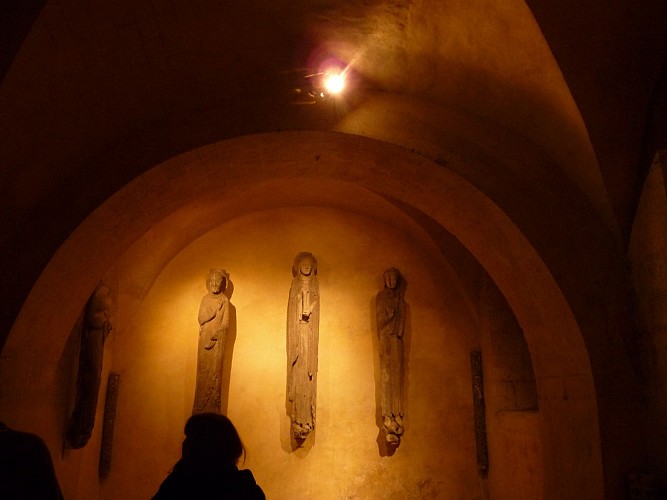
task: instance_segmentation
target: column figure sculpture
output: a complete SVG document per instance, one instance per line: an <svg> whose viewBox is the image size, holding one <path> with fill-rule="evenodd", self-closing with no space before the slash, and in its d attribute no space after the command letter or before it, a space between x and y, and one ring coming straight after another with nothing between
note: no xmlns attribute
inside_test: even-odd
<svg viewBox="0 0 667 500"><path fill-rule="evenodd" d="M225 342L229 324L229 301L224 292L227 286L227 275L224 269L211 269L206 283L208 292L201 300L198 316L199 330L196 383L193 410L192 414L208 412L220 412L221 408L222 373Z"/></svg>
<svg viewBox="0 0 667 500"><path fill-rule="evenodd" d="M68 423L67 434L67 441L69 446L74 449L79 449L86 445L92 434L95 418L102 372L104 345L106 339L112 328L111 318L112 308L112 293L109 287L101 282L96 288L87 303L84 314L80 343L75 406Z"/></svg>
<svg viewBox="0 0 667 500"><path fill-rule="evenodd" d="M381 411L386 442L390 445L399 446L403 431L403 391L404 369L404 349L403 342L405 319L404 287L405 283L398 269L389 267L384 273L384 289L377 294L376 301L376 320L378 337L380 369Z"/></svg>
<svg viewBox="0 0 667 500"><path fill-rule="evenodd" d="M319 284L317 276L317 260L310 252L302 252L296 256L292 269L293 278L289 294L287 321L287 354L288 358L287 371L287 390L288 408L293 436L298 441L304 440L315 427L319 330Z"/></svg>

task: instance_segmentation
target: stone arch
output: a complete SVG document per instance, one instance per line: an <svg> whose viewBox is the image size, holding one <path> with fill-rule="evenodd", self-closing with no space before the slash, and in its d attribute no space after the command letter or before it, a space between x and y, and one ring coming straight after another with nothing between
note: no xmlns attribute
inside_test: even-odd
<svg viewBox="0 0 667 500"><path fill-rule="evenodd" d="M529 347L535 372L541 417L545 471L544 497L549 498L599 498L603 497L601 454L593 376L581 333L569 305L542 258L505 213L480 191L450 170L399 147L364 138L341 134L305 132L284 132L237 138L202 147L168 160L133 181L93 212L58 250L32 290L8 338L4 352L7 368L2 376L3 402L29 418L27 397L54 401L49 393L55 383L55 368L68 334L95 283L135 245L151 245L150 258L144 263L143 287L150 287L150 280L173 255L202 233L245 212L287 204L347 206L360 211L373 210L354 200L355 189L398 201L422 211L456 237L471 253L498 285L521 325ZM26 383L25 360L39 358L40 366L32 369ZM328 191L298 190L300 182L328 187Z"/></svg>

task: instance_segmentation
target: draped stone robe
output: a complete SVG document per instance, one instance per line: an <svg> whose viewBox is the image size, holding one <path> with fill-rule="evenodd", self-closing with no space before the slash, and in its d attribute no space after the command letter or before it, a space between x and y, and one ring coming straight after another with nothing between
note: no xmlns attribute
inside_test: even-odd
<svg viewBox="0 0 667 500"><path fill-rule="evenodd" d="M304 439L315 428L318 357L319 327L319 283L316 275L304 276L298 272L292 282L289 295L287 327L288 345L288 366L287 389L288 401L291 407L292 432L297 439ZM303 314L309 310L311 311L308 317Z"/></svg>
<svg viewBox="0 0 667 500"><path fill-rule="evenodd" d="M195 399L193 407L193 414L207 412L220 412L221 408L222 370L225 342L229 324L229 299L222 293L217 294L210 292L202 298L198 315L199 329L197 368Z"/></svg>
<svg viewBox="0 0 667 500"><path fill-rule="evenodd" d="M112 298L110 288L101 283L95 290L86 307L80 341L79 358L79 365L77 379L77 390L75 406L68 424L67 435L68 445L74 449L79 449L86 445L90 438L94 427L103 363L103 357L105 340L112 328L111 321Z"/></svg>
<svg viewBox="0 0 667 500"><path fill-rule="evenodd" d="M376 318L380 353L381 409L382 417L403 417L403 397L404 357L403 338L405 319L405 303L399 284L394 288L386 287L378 293L376 300Z"/></svg>

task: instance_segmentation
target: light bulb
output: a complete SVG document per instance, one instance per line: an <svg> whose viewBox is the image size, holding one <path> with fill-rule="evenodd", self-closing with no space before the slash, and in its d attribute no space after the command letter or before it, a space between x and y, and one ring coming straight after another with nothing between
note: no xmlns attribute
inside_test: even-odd
<svg viewBox="0 0 667 500"><path fill-rule="evenodd" d="M345 85L345 80L343 74L327 74L325 78L325 87L328 92L332 94L336 94L340 93L343 89Z"/></svg>

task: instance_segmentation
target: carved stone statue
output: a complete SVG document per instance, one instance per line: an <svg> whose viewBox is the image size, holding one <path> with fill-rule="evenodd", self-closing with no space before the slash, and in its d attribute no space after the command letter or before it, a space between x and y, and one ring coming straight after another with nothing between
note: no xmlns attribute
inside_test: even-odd
<svg viewBox="0 0 667 500"><path fill-rule="evenodd" d="M319 297L319 284L317 276L317 261L311 253L303 252L296 256L292 269L293 279L290 287L287 320L287 348L288 352L287 395L292 432L296 440L304 440L315 427L318 356L320 302Z"/></svg>
<svg viewBox="0 0 667 500"><path fill-rule="evenodd" d="M208 293L201 300L198 316L199 328L197 371L193 414L208 412L220 412L221 406L222 373L224 349L229 323L229 300L224 294L227 284L227 273L221 269L212 269L209 274L207 285Z"/></svg>
<svg viewBox="0 0 667 500"><path fill-rule="evenodd" d="M105 340L112 328L111 318L112 306L112 296L110 288L102 283L97 286L86 306L81 333L75 407L69 420L67 432L67 440L71 448L78 449L86 445L92 434L95 420L95 416L101 379L104 346Z"/></svg>
<svg viewBox="0 0 667 500"><path fill-rule="evenodd" d="M405 304L403 294L404 279L397 268L388 268L384 274L384 289L377 294L376 301L376 319L379 344L381 403L381 413L383 420L383 426L387 443L394 446L399 446L403 429L403 391L404 369L404 349L403 340L405 320Z"/></svg>

